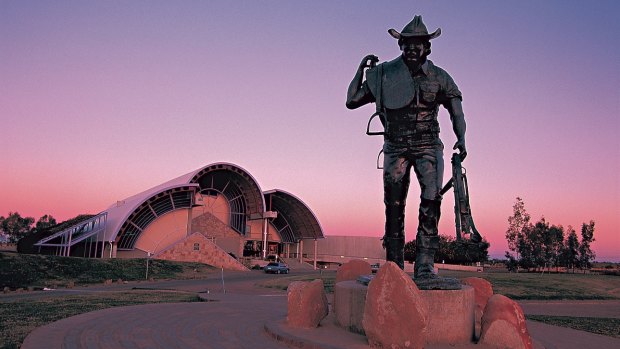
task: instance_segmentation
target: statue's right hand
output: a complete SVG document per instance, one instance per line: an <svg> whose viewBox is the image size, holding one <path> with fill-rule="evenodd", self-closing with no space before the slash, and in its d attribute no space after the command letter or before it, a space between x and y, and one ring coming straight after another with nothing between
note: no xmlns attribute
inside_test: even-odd
<svg viewBox="0 0 620 349"><path fill-rule="evenodd" d="M379 60L380 59L376 56L371 54L364 57L360 64L359 69L361 70L365 68L369 68L374 67Z"/></svg>

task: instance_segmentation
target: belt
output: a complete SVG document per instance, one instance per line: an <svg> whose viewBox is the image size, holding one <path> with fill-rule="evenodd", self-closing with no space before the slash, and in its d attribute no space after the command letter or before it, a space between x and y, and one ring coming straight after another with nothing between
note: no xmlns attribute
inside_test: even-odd
<svg viewBox="0 0 620 349"><path fill-rule="evenodd" d="M389 120L388 118L386 125L386 134L390 137L404 137L417 139L430 137L437 138L440 130L439 123L435 120L417 120L419 121L411 120Z"/></svg>
<svg viewBox="0 0 620 349"><path fill-rule="evenodd" d="M439 132L434 132L432 133L423 133L401 134L399 135L390 133L386 133L384 137L388 142L410 146L430 146L435 145L437 140L439 137Z"/></svg>

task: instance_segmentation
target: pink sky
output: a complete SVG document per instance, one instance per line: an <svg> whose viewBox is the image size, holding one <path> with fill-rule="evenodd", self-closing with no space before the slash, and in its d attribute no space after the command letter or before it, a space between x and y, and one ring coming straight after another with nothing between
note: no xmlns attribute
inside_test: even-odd
<svg viewBox="0 0 620 349"><path fill-rule="evenodd" d="M594 248L599 260L620 260L620 153L619 4L615 1L506 1L431 2L395 1L387 5L374 1L306 2L96 1L0 1L0 159L0 216L12 211L37 218L49 213L61 221L81 213L98 213L111 203L213 162L233 162L252 173L264 190L278 188L291 192L306 202L318 217L327 235L382 235L383 217L381 172L373 168L382 139L363 135L373 105L349 112L344 106L346 89L361 58L370 52L387 61L399 55L397 44L387 33L388 28L400 29L416 14L422 14L429 30L442 29L442 36L433 41L431 59L450 73L463 92L469 156L464 164L468 171L473 214L478 229L491 243L491 254L501 256L506 248L504 235L516 196L522 197L534 221L543 216L552 224L571 225L579 232L581 223L596 220ZM415 234L419 188L411 186L406 229L410 240ZM446 111L440 113L447 166L454 138ZM440 232L453 235L452 196L445 198Z"/></svg>

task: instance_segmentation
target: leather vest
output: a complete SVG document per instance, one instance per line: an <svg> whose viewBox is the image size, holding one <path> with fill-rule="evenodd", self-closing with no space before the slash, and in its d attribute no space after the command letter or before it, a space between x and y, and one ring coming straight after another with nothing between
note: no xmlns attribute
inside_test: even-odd
<svg viewBox="0 0 620 349"><path fill-rule="evenodd" d="M383 76L379 77L379 71L376 67L367 71L366 76L368 86L375 97L379 90L381 90L381 99L385 114L385 138L389 141L414 145L431 145L435 143L439 133L439 124L437 120L438 110L437 94L440 88L439 83L423 74L419 74L413 77L401 56L391 61L382 63ZM426 71L431 75L431 67L429 66ZM378 88L379 80L382 84L381 89ZM428 60L426 64L433 65Z"/></svg>

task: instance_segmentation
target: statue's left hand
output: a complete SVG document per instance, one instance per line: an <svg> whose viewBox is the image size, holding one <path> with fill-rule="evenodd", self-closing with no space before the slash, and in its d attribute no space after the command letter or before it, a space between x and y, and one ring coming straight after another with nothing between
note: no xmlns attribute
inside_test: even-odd
<svg viewBox="0 0 620 349"><path fill-rule="evenodd" d="M462 161L463 160L464 160L467 155L466 145L465 144L465 140L458 140L455 144L453 148L453 150L459 149L459 153Z"/></svg>
<svg viewBox="0 0 620 349"><path fill-rule="evenodd" d="M365 56L362 60L358 68L358 70L362 70L365 68L370 68L374 67L379 60L379 58L375 55L372 54Z"/></svg>

